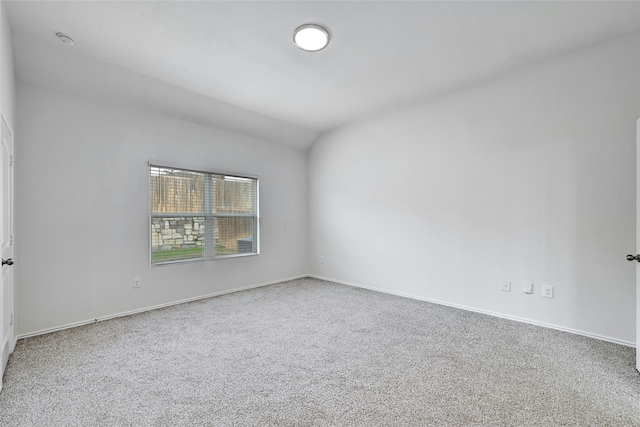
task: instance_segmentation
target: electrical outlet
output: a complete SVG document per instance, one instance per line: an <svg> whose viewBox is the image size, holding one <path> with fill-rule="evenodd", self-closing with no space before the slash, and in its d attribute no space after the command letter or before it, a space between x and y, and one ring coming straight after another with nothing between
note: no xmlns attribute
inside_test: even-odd
<svg viewBox="0 0 640 427"><path fill-rule="evenodd" d="M549 285L543 285L542 288L542 296L546 298L551 298L551 300L554 296L554 290L553 286Z"/></svg>
<svg viewBox="0 0 640 427"><path fill-rule="evenodd" d="M511 282L509 281L504 281L502 285L502 290L506 292L510 292L511 290Z"/></svg>
<svg viewBox="0 0 640 427"><path fill-rule="evenodd" d="M133 288L140 288L141 284L141 279L139 278L134 278L133 281Z"/></svg>

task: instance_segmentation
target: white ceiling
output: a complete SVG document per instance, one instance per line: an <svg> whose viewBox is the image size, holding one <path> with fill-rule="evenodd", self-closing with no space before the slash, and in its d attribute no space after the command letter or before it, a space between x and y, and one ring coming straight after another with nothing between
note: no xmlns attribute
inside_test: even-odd
<svg viewBox="0 0 640 427"><path fill-rule="evenodd" d="M243 117L236 126L243 127L242 120L262 122L262 129L282 127L282 134L294 135L299 141L297 148L307 149L318 133L392 109L411 104L528 64L640 28L640 2L583 1L537 2L361 1L100 1L4 1L11 25L18 77L27 80L63 79L74 71L55 65L95 61L101 65L103 81L124 81L136 73L136 84L122 84L109 88L110 97L119 90L131 97L132 85L168 83L191 93L190 108L209 110L228 108L229 116ZM333 36L329 47L319 52L311 53L298 50L291 41L294 28L309 22L325 24ZM72 48L56 40L55 32L64 32L77 40ZM66 90L83 91L73 86L83 79L75 76L64 83ZM177 98L175 91L165 97Z"/></svg>

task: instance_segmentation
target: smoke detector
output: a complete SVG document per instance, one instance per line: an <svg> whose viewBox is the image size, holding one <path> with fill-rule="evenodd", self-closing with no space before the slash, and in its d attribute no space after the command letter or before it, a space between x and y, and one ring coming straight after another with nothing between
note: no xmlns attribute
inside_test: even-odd
<svg viewBox="0 0 640 427"><path fill-rule="evenodd" d="M72 46L75 44L75 40L69 36L63 33L59 32L55 34L56 35L60 41L67 45Z"/></svg>

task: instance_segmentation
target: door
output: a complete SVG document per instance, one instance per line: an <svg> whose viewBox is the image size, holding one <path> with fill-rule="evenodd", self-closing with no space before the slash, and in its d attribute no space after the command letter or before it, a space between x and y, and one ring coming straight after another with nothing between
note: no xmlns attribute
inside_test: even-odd
<svg viewBox="0 0 640 427"><path fill-rule="evenodd" d="M14 344L13 277L13 228L12 218L13 186L13 136L3 116L1 122L0 167L0 190L2 194L0 198L1 202L0 211L0 249L2 260L2 264L0 272L0 298L1 366L0 375L4 373L9 356L14 348ZM3 384L0 380L0 389Z"/></svg>

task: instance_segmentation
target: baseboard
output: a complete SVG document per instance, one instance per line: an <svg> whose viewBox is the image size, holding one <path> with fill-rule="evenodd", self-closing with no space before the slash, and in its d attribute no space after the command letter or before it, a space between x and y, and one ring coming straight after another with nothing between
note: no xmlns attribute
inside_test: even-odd
<svg viewBox="0 0 640 427"><path fill-rule="evenodd" d="M636 343L556 325L490 311L468 306L432 299L400 292L396 292L381 288L315 275L310 274L291 277L229 290L217 292L199 296L128 311L72 323L15 336L14 345L20 339L36 336L111 319L145 312L180 304L242 291L308 277L349 286L356 287L413 299L492 316L505 319L561 331L609 342L629 347L636 348Z"/></svg>
<svg viewBox="0 0 640 427"><path fill-rule="evenodd" d="M565 327L524 318L504 314L467 306L423 297L399 292L395 292L385 289L324 277L316 275L309 275L308 277L336 283L394 295L432 303L436 304L483 314L505 319L561 331L596 339L621 345L629 347L636 348L636 343L600 335Z"/></svg>
<svg viewBox="0 0 640 427"><path fill-rule="evenodd" d="M309 277L306 273L305 275L290 277L243 287L203 295L179 300L138 309L118 313L114 314L76 322L23 334L17 336L16 340L27 338L81 326L98 322L131 315L195 301L237 292L253 289L293 280Z"/></svg>

